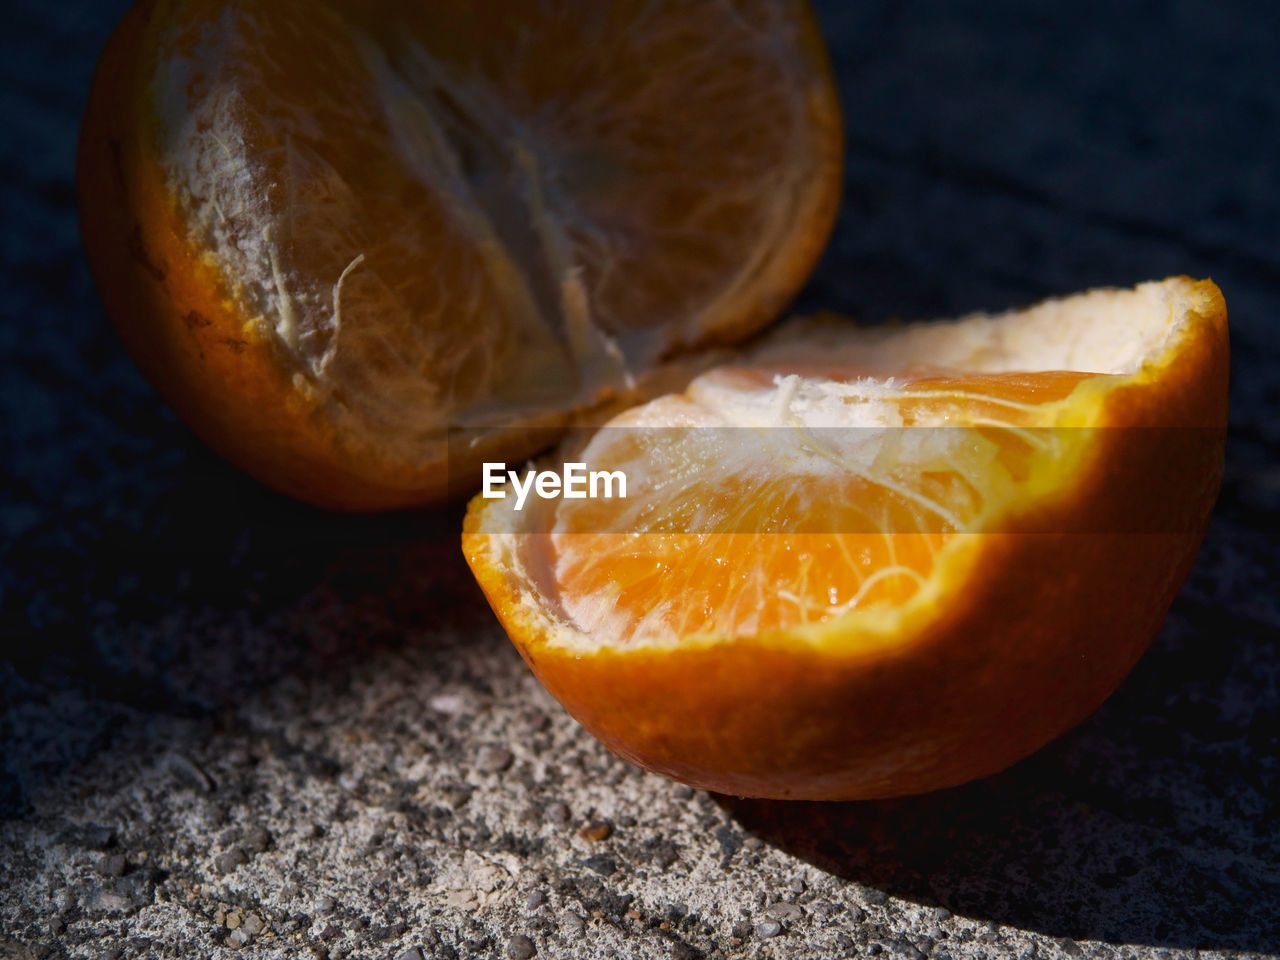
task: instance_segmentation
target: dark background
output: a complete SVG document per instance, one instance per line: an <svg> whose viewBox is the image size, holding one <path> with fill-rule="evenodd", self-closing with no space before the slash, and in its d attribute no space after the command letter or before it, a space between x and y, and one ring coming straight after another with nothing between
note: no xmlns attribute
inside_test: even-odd
<svg viewBox="0 0 1280 960"><path fill-rule="evenodd" d="M842 213L831 245L796 309L835 309L869 321L1000 309L1059 293L1183 274L1213 277L1227 296L1233 349L1231 430L1223 495L1199 562L1160 638L1119 693L1085 726L1009 773L966 789L895 804L813 806L723 802L738 824L832 872L968 914L1054 934L1169 947L1274 950L1280 892L1280 762L1277 758L1280 535L1280 4L1200 1L1096 3L955 0L909 3L831 1L818 4L844 101L848 147ZM97 52L127 4L114 0L6 3L0 41L0 195L3 253L0 394L0 631L0 810L11 819L33 816L32 797L127 733L166 718L217 718L265 683L336 670L397 639L396 620L419 625L447 604L464 607L476 632L495 631L457 555L458 514L385 518L330 517L281 499L221 462L163 407L124 354L96 301L77 239L72 156L80 110ZM303 629L317 583L327 590L329 634Z"/></svg>

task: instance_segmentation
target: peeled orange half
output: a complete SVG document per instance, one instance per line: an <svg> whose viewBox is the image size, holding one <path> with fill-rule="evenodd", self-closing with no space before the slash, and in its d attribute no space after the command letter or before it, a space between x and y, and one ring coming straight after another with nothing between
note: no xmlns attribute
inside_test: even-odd
<svg viewBox="0 0 1280 960"><path fill-rule="evenodd" d="M824 50L806 0L616 0L430 0L138 0L109 43L95 75L81 136L78 177L83 236L96 283L127 346L164 397L212 446L266 483L313 503L345 509L378 509L432 502L445 493L450 465L472 487L480 459L527 456L576 413L653 392L665 369L695 348L733 341L773 318L806 277L834 220L841 169L840 118ZM475 440L470 460L449 460L448 431L462 428Z"/></svg>
<svg viewBox="0 0 1280 960"><path fill-rule="evenodd" d="M1196 554L1220 482L1227 409L1228 347L1224 301L1214 284L1178 278L1125 290L1102 290L1003 315L865 331L832 322L788 329L736 366L703 374L684 391L630 410L560 454L591 472L626 475L627 497L535 498L516 509L514 496L477 496L467 515L463 551L495 611L532 670L575 717L616 752L643 766L698 786L738 795L822 799L881 798L950 786L1001 770L1085 718L1114 690L1155 635Z"/></svg>

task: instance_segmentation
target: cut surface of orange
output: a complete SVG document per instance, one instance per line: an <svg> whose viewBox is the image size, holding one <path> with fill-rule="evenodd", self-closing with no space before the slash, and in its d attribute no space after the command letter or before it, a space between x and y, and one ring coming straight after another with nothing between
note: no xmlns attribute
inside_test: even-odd
<svg viewBox="0 0 1280 960"><path fill-rule="evenodd" d="M841 165L838 109L821 41L805 0L554 2L362 0L139 0L111 40L97 70L83 126L78 172L83 233L96 281L128 347L163 395L215 448L274 487L323 505L366 510L432 501L445 487L447 429L484 429L488 455L527 455L531 427L559 425L576 411L646 391L646 378L677 354L741 337L773 317L808 275L834 219Z"/></svg>
<svg viewBox="0 0 1280 960"><path fill-rule="evenodd" d="M1220 480L1226 420L1227 346L1225 307L1214 284L1178 278L1125 291L1101 290L1004 315L858 331L832 321L788 327L739 364L702 375L686 389L626 412L564 453L590 470L626 475L627 498L540 499L516 511L513 497L472 501L463 549L495 611L537 676L585 726L627 759L690 783L739 795L827 799L893 796L949 786L1003 769L1083 719L1115 689L1156 633L1196 554Z"/></svg>

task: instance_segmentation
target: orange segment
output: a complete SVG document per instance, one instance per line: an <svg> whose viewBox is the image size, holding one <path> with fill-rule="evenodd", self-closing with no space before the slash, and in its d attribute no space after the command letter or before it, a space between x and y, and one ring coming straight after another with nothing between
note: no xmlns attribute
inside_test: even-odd
<svg viewBox="0 0 1280 960"><path fill-rule="evenodd" d="M1086 716L1116 687L1151 640L1194 557L1220 480L1226 419L1227 351L1225 307L1213 283L1177 278L1124 291L1097 291L998 316L872 332L821 324L786 329L736 368L705 373L682 392L628 411L563 456L628 475L628 498L543 501L517 512L511 498L473 500L463 536L464 552L505 628L541 680L586 727L626 758L693 784L741 795L826 799L889 796L954 785L1008 766Z"/></svg>
<svg viewBox="0 0 1280 960"><path fill-rule="evenodd" d="M1056 409L1081 383L1107 375L1068 371L1014 372L967 375L917 372L891 380L809 378L811 386L845 386L842 404L886 407L875 414L888 423L888 434L851 409L838 410L852 426L826 425L792 438L782 416L763 439L749 426L703 427L719 434L703 438L678 429L656 436L644 426L632 437L626 425L655 420L713 423L714 414L696 401L663 400L618 419L585 451L591 469L622 470L636 490L629 500L566 501L557 508L550 558L556 595L577 626L589 635L604 633L620 641L705 634L729 637L822 622L863 606L902 604L929 580L937 554L952 535L965 529L1002 490L1028 479L1035 455L1044 455L1067 439L1051 431ZM739 393L740 409L785 401L797 391L795 374L772 384L760 370L719 371L689 388L713 408L722 398L716 381ZM791 457L800 452L818 455L779 471L775 454ZM852 448L875 446L874 452L860 457Z"/></svg>
<svg viewBox="0 0 1280 960"><path fill-rule="evenodd" d="M220 451L278 488L333 507L374 508L430 501L444 491L449 427L486 427L490 454L513 458L529 452L526 427L564 424L577 410L645 393L655 371L679 351L738 338L771 318L808 274L834 218L840 171L839 113L818 33L804 0L507 3L496 0L278 0L139 0L105 50L86 110L79 165L82 225L94 277L127 344L166 398Z"/></svg>
<svg viewBox="0 0 1280 960"><path fill-rule="evenodd" d="M590 635L605 635L619 643L663 637L713 636L736 637L821 622L866 605L904 603L925 581L948 534L566 534L556 538L554 561L559 600L577 628Z"/></svg>

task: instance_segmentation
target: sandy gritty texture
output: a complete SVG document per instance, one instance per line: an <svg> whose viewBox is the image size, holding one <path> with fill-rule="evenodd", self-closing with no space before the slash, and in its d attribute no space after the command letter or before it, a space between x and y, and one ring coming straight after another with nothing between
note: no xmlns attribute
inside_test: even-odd
<svg viewBox="0 0 1280 960"><path fill-rule="evenodd" d="M1184 272L1215 277L1227 294L1234 338L1233 424L1225 492L1198 566L1157 643L1119 693L1081 728L1004 775L957 790L899 802L825 806L734 801L689 791L613 759L542 694L497 628L458 555L458 517L329 518L271 495L212 457L154 398L106 327L76 244L71 172L75 126L93 57L123 6L118 0L7 3L1 32L3 266L0 399L3 654L0 658L0 957L351 957L411 960L464 957L644 957L1143 958L1276 954L1280 893L1277 649L1280 498L1277 303L1280 286L1280 82L1275 7L1221 2L1054 4L980 0L822 5L851 127L844 212L835 242L800 306L833 306L873 320L1002 308L1047 294Z"/></svg>

